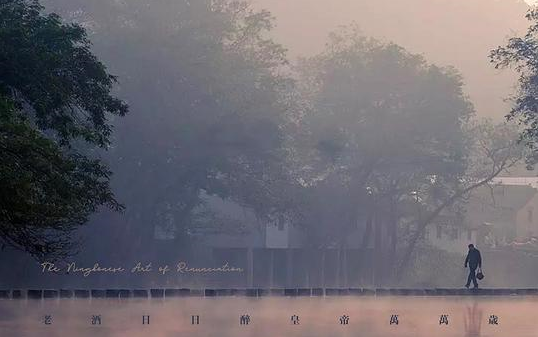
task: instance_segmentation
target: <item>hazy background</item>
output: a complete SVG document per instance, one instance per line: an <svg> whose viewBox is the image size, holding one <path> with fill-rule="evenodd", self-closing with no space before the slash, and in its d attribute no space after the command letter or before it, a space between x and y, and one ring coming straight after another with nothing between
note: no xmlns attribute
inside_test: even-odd
<svg viewBox="0 0 538 337"><path fill-rule="evenodd" d="M489 63L488 56L491 50L500 45L509 37L525 31L528 23L524 16L529 7L527 3L521 0L330 0L251 0L256 7L269 9L275 17L276 26L273 32L275 39L289 49L289 55L292 59L299 56L309 56L320 52L326 43L327 35L342 25L346 25L355 22L366 35L397 43L413 53L423 54L429 62L439 65L448 65L456 67L464 76L466 92L470 97L478 114L499 120L507 113L508 105L503 101L512 91L514 76L507 71L497 71Z"/></svg>
<svg viewBox="0 0 538 337"><path fill-rule="evenodd" d="M94 126L111 143L87 144L75 132L70 146L58 144L60 153L75 151L102 162L111 172L100 173L108 199L113 195L126 208L120 213L84 201L91 190L62 176L52 179L35 170L34 156L26 155L22 166L18 154L0 157L0 171L7 162L10 175L3 175L3 200L12 210L0 231L8 240L0 257L0 288L211 287L219 288L341 287L463 287L467 271L463 266L468 243L475 243L483 252L487 287L536 287L538 280L538 194L538 179L506 181L494 186L500 176L536 175L525 171L525 158L533 159L518 138L521 130L502 121L511 108L505 101L518 83L514 72L496 70L488 55L514 36L522 36L530 24L524 17L530 7L524 1L468 0L257 0L253 3L231 0L43 0L44 12L58 13L57 26L72 22L88 40L89 61L40 64L40 53L27 60L27 50L49 50L53 61L67 53L57 54L56 39L69 39L69 33L35 47L42 39L28 33L20 11L2 10L10 25L0 26L0 42L9 41L15 51L0 59L0 70L10 74L8 93L31 86L38 94L34 107L49 101L60 75L87 69L71 81L96 86L90 61L98 58L118 82L106 88L130 107L126 116L110 116L98 106ZM42 274L39 264L44 258L74 261L81 267L131 267L137 263L174 266L181 260L193 267L240 267L244 273L158 273L112 275L98 272L86 277L64 271ZM82 210L53 218L36 228L47 212L29 205L38 197L51 211L70 210L78 203ZM41 112L72 111L74 125L86 125L71 107L73 96ZM27 127L55 141L63 119L57 124ZM93 97L84 86L79 95L91 106L111 98ZM50 196L70 196L74 186L82 186L73 197L52 199L38 188L44 179ZM20 113L36 119L42 118L21 104ZM19 182L21 167L29 168L28 181ZM2 36L17 27L17 39ZM18 35L27 34L23 49ZM3 148L14 149L18 144L0 144ZM60 194L54 189L64 177ZM503 62L503 48L495 61ZM18 138L0 136L0 142ZM40 77L32 68L42 66Z"/></svg>

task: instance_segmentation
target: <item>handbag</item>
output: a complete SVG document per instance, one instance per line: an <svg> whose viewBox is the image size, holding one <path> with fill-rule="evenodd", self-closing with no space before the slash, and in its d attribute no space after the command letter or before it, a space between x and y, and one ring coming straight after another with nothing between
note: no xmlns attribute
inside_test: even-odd
<svg viewBox="0 0 538 337"><path fill-rule="evenodd" d="M477 273L476 276L476 277L478 280L482 280L484 277L484 275L481 269L482 268L480 268Z"/></svg>

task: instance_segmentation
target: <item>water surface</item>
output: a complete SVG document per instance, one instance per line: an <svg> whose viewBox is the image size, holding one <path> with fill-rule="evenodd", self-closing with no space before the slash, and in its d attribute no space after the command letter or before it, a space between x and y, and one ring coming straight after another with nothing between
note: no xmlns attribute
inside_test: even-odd
<svg viewBox="0 0 538 337"><path fill-rule="evenodd" d="M324 337L347 336L377 337L396 336L424 337L441 336L475 336L532 337L538 336L538 321L536 314L538 298L532 297L350 297L300 298L270 297L258 298L233 297L215 298L121 299L0 300L0 336L13 337L53 337L96 336L117 337L121 336L138 337L206 336L217 337ZM240 315L250 315L249 325L240 325ZM101 325L92 325L92 316L101 316ZM439 324L441 315L447 315L449 325ZM199 315L199 325L192 325L192 315ZM350 317L347 325L339 324L343 315ZM391 315L398 315L398 324L390 324ZM290 321L293 314L299 317L298 325ZM492 315L497 316L497 325L489 323ZM143 316L149 316L149 324L143 324ZM50 318L49 325L45 324L46 316Z"/></svg>

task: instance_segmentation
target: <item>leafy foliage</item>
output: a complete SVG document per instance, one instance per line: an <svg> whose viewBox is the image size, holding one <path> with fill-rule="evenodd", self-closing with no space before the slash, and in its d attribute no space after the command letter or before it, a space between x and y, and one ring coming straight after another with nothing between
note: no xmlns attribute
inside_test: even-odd
<svg viewBox="0 0 538 337"><path fill-rule="evenodd" d="M213 195L236 202L255 211L259 217L268 217L287 205L280 190L286 175L285 152L283 147L289 103L284 94L293 84L281 71L286 64L285 50L265 36L272 25L272 18L267 11L255 11L243 1L196 1L140 0L100 3L55 0L50 2L52 8L62 8L66 16L91 28L93 41L99 54L123 81L118 93L130 103L130 115L126 122L116 127L114 148L110 152L113 171L118 173L115 183L118 193L131 208L126 212L134 242L153 238L155 227L168 227L177 239L186 241L197 227L207 227L207 223L200 224L196 215L204 205L204 195Z"/></svg>
<svg viewBox="0 0 538 337"><path fill-rule="evenodd" d="M513 105L511 111L506 117L509 120L516 120L525 127L521 135L520 140L533 150L527 157L527 164L532 165L538 161L537 143L538 139L538 27L538 9L534 8L527 13L526 17L531 23L526 34L521 37L514 37L510 38L506 46L501 46L490 52L490 59L497 69L503 68L512 67L519 73L518 90L511 98Z"/></svg>
<svg viewBox="0 0 538 337"><path fill-rule="evenodd" d="M375 207L379 208L379 217L391 217L386 209L393 209L392 218L380 220L394 226L405 213L407 200L419 190L424 191L421 197L425 205L434 207L457 186L466 169L469 144L463 125L473 116L472 106L463 93L461 77L451 68L444 69L428 64L421 56L411 54L401 47L392 43L385 43L365 37L354 26L333 34L324 53L304 61L300 68L311 111L302 122L310 131L310 154L309 163L311 183L323 187L324 191L332 185L336 193L341 193L341 198L330 198L339 204L335 210L327 212L341 216L333 221L345 227L336 231L333 225L326 229L345 238L345 233L356 228L358 219L364 219ZM318 206L314 210L322 210L324 206ZM327 239L331 235L321 235Z"/></svg>
<svg viewBox="0 0 538 337"><path fill-rule="evenodd" d="M110 171L96 159L92 159L76 149L84 144L105 147L109 142L111 128L107 120L107 114L124 115L127 111L126 105L109 94L115 79L106 72L105 68L90 51L90 45L83 27L63 24L57 15L42 15L42 8L36 1L14 0L3 0L0 4L0 159L0 239L6 244L26 251L39 259L65 256L73 251L72 236L74 229L87 221L88 216L103 204L117 211L122 208L114 198L109 186Z"/></svg>

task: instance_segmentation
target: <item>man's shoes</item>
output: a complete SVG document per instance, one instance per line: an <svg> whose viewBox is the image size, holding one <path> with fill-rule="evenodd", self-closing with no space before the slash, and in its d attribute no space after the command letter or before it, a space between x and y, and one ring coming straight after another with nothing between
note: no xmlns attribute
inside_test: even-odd
<svg viewBox="0 0 538 337"><path fill-rule="evenodd" d="M470 286L471 285L467 284L465 286L468 290Z"/></svg>
<svg viewBox="0 0 538 337"><path fill-rule="evenodd" d="M478 286L474 286L473 289L474 290L476 290L480 288Z"/></svg>

